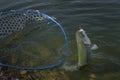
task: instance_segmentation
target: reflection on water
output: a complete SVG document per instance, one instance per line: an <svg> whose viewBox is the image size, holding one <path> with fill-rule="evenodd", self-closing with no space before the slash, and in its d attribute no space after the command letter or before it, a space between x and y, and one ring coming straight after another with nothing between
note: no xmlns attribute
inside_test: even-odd
<svg viewBox="0 0 120 80"><path fill-rule="evenodd" d="M48 0L50 1L45 0L41 1L43 0L10 0L4 1L6 0L1 0L0 3L0 10L3 11L18 9L37 9L50 15L56 17L58 21L62 24L66 32L68 37L69 37L69 41L75 43L75 33L79 28L80 25L86 30L91 39L93 43L97 44L99 47L100 48L92 53L92 54L90 66L87 67L89 68L80 71L68 73L70 74L67 74L73 77L70 77L70 80L97 80L113 80L114 78L117 80L119 80L120 72L120 68L119 70L120 64L120 59L119 61L120 53L120 45L119 47L120 41L120 35L119 37L120 31L120 26L119 28L120 22L120 1L116 0L56 0ZM77 45L73 45L73 49L71 49L73 53L77 53L76 46Z"/></svg>

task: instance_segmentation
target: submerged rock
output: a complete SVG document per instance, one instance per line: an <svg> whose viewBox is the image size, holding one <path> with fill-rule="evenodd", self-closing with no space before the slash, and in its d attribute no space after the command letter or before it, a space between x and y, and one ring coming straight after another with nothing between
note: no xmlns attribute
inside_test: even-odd
<svg viewBox="0 0 120 80"><path fill-rule="evenodd" d="M6 79L10 79L11 80L11 79L18 80L32 80L30 79L35 80L69 80L68 76L66 75L64 71L55 69L48 70L34 71L19 70L13 69L3 70L1 69L0 73L3 75L0 75L0 79L2 80Z"/></svg>

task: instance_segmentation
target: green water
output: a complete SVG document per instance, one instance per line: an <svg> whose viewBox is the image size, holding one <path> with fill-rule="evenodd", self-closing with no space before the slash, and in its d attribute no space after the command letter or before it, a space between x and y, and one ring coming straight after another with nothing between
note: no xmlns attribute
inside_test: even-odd
<svg viewBox="0 0 120 80"><path fill-rule="evenodd" d="M119 24L120 26L120 1L118 0L0 0L0 11L4 11L18 9L37 9L43 12L48 14L53 17L55 17L58 22L63 26L66 32L70 42L71 45L72 43L72 49L71 49L73 53L76 53L77 51L75 43L75 33L79 28L81 25L87 32L89 37L91 38L92 42L98 45L99 49L95 51L91 54L91 57L90 66L89 66L85 69L79 71L71 72L66 72L68 75L70 80L115 80L120 80L120 49L120 38L119 33L120 35L120 29Z"/></svg>

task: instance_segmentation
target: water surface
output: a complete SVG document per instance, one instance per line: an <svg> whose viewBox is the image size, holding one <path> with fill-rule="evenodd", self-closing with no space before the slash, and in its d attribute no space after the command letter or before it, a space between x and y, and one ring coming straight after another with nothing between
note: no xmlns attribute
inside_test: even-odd
<svg viewBox="0 0 120 80"><path fill-rule="evenodd" d="M79 28L81 26L86 30L91 39L93 43L97 44L99 47L99 49L95 51L91 54L91 60L90 67L84 70L83 70L67 73L69 77L70 80L111 80L116 79L114 80L119 80L120 72L120 47L120 35L119 37L120 31L120 1L118 0L0 0L0 11L5 11L17 9L36 9L48 14L53 17L55 17L58 22L63 26L71 43L75 43L75 33ZM76 53L77 51L76 49L72 49L73 51L71 52ZM75 47L76 47L76 45L72 46ZM71 76L72 74L72 78Z"/></svg>

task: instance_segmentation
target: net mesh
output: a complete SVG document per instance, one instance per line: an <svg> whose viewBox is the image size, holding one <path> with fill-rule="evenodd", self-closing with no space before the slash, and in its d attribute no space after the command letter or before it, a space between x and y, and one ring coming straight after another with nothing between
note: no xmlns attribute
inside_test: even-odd
<svg viewBox="0 0 120 80"><path fill-rule="evenodd" d="M5 64L16 66L28 67L32 68L41 67L43 68L50 65L55 66L53 65L59 62L59 61L63 56L63 55L66 51L65 45L66 43L64 34L58 26L54 21L50 21L52 20L46 16L45 16L38 11L32 10L28 10L24 11L12 11L8 12L0 13L0 63Z"/></svg>

